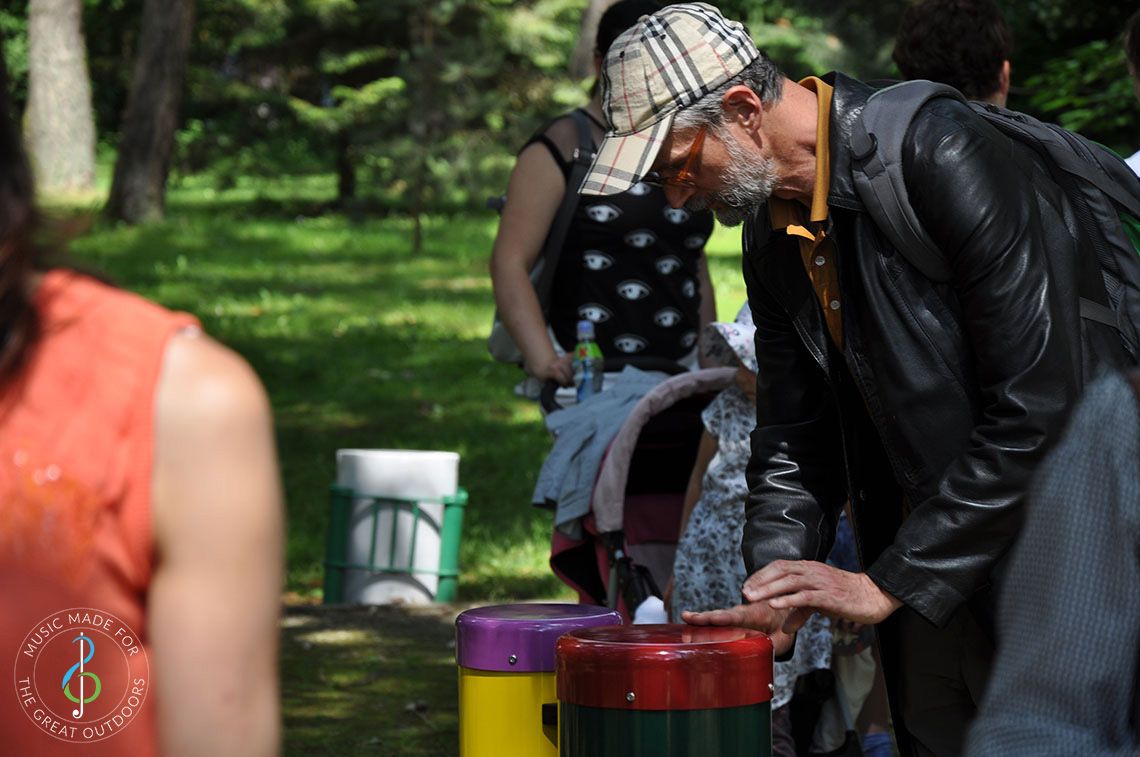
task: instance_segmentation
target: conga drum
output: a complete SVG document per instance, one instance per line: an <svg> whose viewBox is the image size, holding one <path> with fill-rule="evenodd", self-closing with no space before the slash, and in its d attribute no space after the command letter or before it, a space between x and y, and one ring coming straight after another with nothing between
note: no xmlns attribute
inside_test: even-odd
<svg viewBox="0 0 1140 757"><path fill-rule="evenodd" d="M459 736L461 757L533 757L558 754L557 740L554 647L558 638L569 631L597 626L619 624L623 621L618 613L603 607L573 604L508 604L471 609L460 614L456 620L456 653L459 683Z"/></svg>
<svg viewBox="0 0 1140 757"><path fill-rule="evenodd" d="M573 631L557 641L556 657L561 757L680 757L684 754L699 757L769 757L771 753L771 708L773 673L773 647L767 636L756 631L723 627L700 627L672 624L597 628Z"/></svg>

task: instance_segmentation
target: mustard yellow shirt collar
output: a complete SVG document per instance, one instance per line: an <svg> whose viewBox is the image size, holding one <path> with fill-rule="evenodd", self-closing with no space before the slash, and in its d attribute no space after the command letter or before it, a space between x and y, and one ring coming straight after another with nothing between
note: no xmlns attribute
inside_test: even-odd
<svg viewBox="0 0 1140 757"><path fill-rule="evenodd" d="M829 213L827 202L830 177L830 159L829 138L830 110L834 88L817 77L811 76L803 79L797 83L816 94L818 105L818 112L816 134L816 154L815 183L811 200L810 217L811 222L821 223L827 220ZM802 215L797 201L772 197L769 201L769 215L773 229L789 229L802 223Z"/></svg>

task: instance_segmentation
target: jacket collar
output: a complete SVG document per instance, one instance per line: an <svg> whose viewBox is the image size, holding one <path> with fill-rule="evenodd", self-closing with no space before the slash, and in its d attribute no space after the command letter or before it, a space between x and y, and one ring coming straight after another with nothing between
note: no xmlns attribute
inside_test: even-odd
<svg viewBox="0 0 1140 757"><path fill-rule="evenodd" d="M834 88L830 117L830 150L831 171L828 200L829 206L859 211L863 206L859 199L853 182L851 161L850 138L853 124L861 117L863 107L874 89L870 86L838 72L832 72L820 77Z"/></svg>

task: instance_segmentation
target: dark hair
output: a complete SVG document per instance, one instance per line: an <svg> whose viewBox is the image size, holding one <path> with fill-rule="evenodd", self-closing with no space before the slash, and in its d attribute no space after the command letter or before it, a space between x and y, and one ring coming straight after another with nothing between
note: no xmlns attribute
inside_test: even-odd
<svg viewBox="0 0 1140 757"><path fill-rule="evenodd" d="M1124 47L1126 58L1130 67L1132 75L1140 77L1140 11L1136 11L1126 23L1124 34Z"/></svg>
<svg viewBox="0 0 1140 757"><path fill-rule="evenodd" d="M642 16L651 15L662 8L661 4L652 0L620 0L605 11L599 21L595 45L595 50L599 55L604 56L618 36L627 30L636 25Z"/></svg>
<svg viewBox="0 0 1140 757"><path fill-rule="evenodd" d="M31 170L22 142L17 120L13 118L8 75L4 59L0 53L0 386L12 378L21 367L31 345L38 335L38 324L27 289L29 280L39 261L41 252L34 239L37 223L37 216L34 205L34 187ZM4 41L0 39L0 52Z"/></svg>
<svg viewBox="0 0 1140 757"><path fill-rule="evenodd" d="M924 0L904 10L898 31L892 57L906 79L927 79L952 85L970 99L985 99L1000 89L1003 62L1010 59L1013 48L1012 33L993 0Z"/></svg>

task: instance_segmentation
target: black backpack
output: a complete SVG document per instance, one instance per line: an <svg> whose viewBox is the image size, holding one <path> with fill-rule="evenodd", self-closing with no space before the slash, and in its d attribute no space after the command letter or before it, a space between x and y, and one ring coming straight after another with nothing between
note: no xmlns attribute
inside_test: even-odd
<svg viewBox="0 0 1140 757"><path fill-rule="evenodd" d="M1082 260L1079 266L1080 318L1109 326L1117 332L1134 363L1140 358L1140 215L1140 180L1120 157L1104 147L1060 127L991 104L969 102L970 107L988 123L1015 142L1031 147L1042 159L1071 204L1082 238L1095 249L1095 258ZM949 282L951 273L944 258L913 212L903 178L902 147L909 125L921 107L934 98L947 97L966 102L962 94L950 86L923 80L898 83L872 93L850 137L856 190L872 218L894 247L916 268L935 283Z"/></svg>
<svg viewBox="0 0 1140 757"><path fill-rule="evenodd" d="M585 112L578 107L569 113L577 125L579 143L573 154L573 159L565 193L542 248L529 274L530 281L536 292L544 317L548 320L553 280L567 232L579 201L579 194L575 189L581 185L593 162L594 152L590 123ZM522 364L523 360L521 353L502 323L496 310L487 344L490 354L499 362ZM506 202L506 196L488 199L488 206L501 212Z"/></svg>

